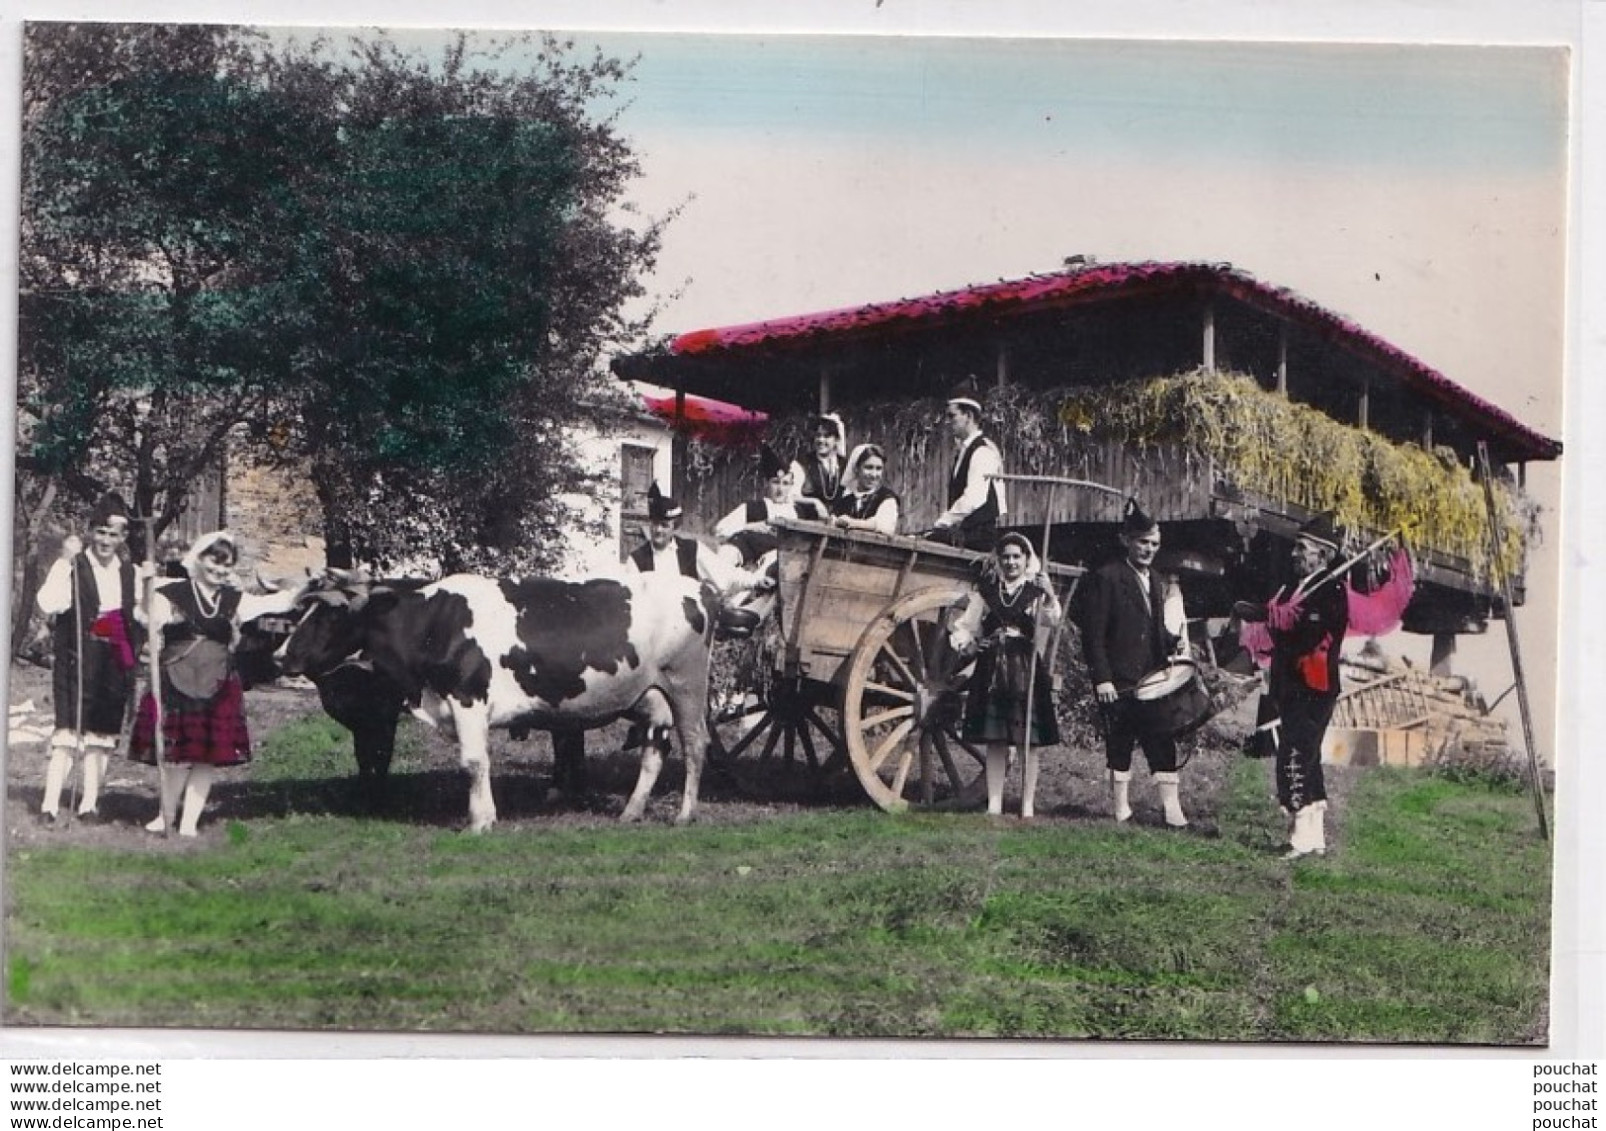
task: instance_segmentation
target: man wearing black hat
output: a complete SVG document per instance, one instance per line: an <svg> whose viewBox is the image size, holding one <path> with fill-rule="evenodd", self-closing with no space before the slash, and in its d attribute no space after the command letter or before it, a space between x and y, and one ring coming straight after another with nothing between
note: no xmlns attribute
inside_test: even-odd
<svg viewBox="0 0 1606 1131"><path fill-rule="evenodd" d="M1176 741L1170 736L1140 735L1130 719L1130 692L1144 676L1165 666L1183 645L1185 619L1180 590L1175 581L1151 568L1161 542L1160 525L1133 500L1128 500L1120 536L1124 556L1104 566L1083 580L1080 623L1085 657L1103 719L1113 816L1118 823L1132 818L1129 795L1133 746L1141 745L1162 802L1166 825L1179 829L1188 823L1181 806Z"/></svg>
<svg viewBox="0 0 1606 1131"><path fill-rule="evenodd" d="M982 406L974 396L962 391L947 401L945 416L958 449L950 477L947 497L948 507L936 520L927 537L947 544L990 551L996 544L999 525L1007 510L1003 482L995 477L1003 472L1001 456L993 442L984 436L981 429Z"/></svg>
<svg viewBox="0 0 1606 1131"><path fill-rule="evenodd" d="M88 548L77 553L74 538L64 543L64 555L53 564L37 595L38 606L54 622L53 692L56 726L51 738L41 813L51 823L58 821L61 793L79 754L83 756L83 792L76 811L80 818L94 818L111 751L116 747L133 686L139 640L133 612L137 593L135 568L121 555L129 525L129 510L118 495L109 492L97 502L90 519Z"/></svg>
<svg viewBox="0 0 1606 1131"><path fill-rule="evenodd" d="M812 510L806 516L800 512L800 500L792 498L792 476L787 465L768 444L760 447L758 472L761 484L760 495L736 506L715 524L712 533L721 543L722 553L734 564L747 568L755 567L764 556L777 548L778 541L771 523L778 518L817 517Z"/></svg>
<svg viewBox="0 0 1606 1131"><path fill-rule="evenodd" d="M1339 668L1340 652L1348 626L1348 602L1343 577L1330 571L1340 545L1331 514L1323 512L1300 527L1291 554L1296 583L1282 588L1264 607L1241 601L1233 610L1244 621L1265 621L1272 645L1266 696L1271 710L1261 709L1275 742L1275 775L1279 804L1291 820L1289 858L1326 854L1325 817L1327 802L1320 749L1340 692Z"/></svg>
<svg viewBox="0 0 1606 1131"><path fill-rule="evenodd" d="M655 481L649 488L649 519L646 530L647 541L631 553L628 560L631 572L637 575L676 575L709 583L718 593L722 601L753 590L765 592L774 587L774 581L762 573L738 568L696 539L678 534L684 513L679 501L663 494Z"/></svg>

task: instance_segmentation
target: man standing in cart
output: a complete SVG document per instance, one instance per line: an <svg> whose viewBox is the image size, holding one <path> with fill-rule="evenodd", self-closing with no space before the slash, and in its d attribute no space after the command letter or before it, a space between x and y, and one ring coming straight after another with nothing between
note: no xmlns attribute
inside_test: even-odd
<svg viewBox="0 0 1606 1131"><path fill-rule="evenodd" d="M101 497L90 516L88 549L76 552L76 538L64 542L63 555L52 566L36 598L41 611L54 618L53 692L56 727L51 737L41 814L51 824L58 822L61 793L78 757L83 757L82 794L77 807L78 819L95 819L111 751L116 748L132 690L139 646L134 616L137 586L135 569L121 554L129 529L129 509L115 492Z"/></svg>
<svg viewBox="0 0 1606 1131"><path fill-rule="evenodd" d="M1188 824L1181 806L1176 739L1166 734L1140 734L1131 717L1131 690L1148 674L1162 668L1183 644L1185 617L1179 586L1151 567L1162 541L1159 525L1133 498L1126 503L1120 538L1124 554L1085 578L1079 600L1083 649L1103 724L1113 818L1124 823L1133 816L1129 798L1133 748L1140 744L1162 802L1165 823L1175 829Z"/></svg>
<svg viewBox="0 0 1606 1131"><path fill-rule="evenodd" d="M982 434L982 404L967 391L959 391L946 403L945 416L958 448L949 483L947 508L937 519L926 537L932 540L972 549L992 551L997 541L999 527L1007 510L1003 481L997 478L1003 471L1001 455L992 441Z"/></svg>

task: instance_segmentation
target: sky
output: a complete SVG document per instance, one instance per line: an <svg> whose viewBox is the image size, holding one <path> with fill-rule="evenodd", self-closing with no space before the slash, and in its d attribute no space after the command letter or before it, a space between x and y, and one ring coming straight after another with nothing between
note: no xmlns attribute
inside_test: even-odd
<svg viewBox="0 0 1606 1131"><path fill-rule="evenodd" d="M652 297L665 303L657 328L673 333L895 298L1056 269L1068 254L1122 260L1224 260L1352 318L1548 435L1561 436L1566 303L1569 52L1555 47L1389 46L906 37L578 35L579 42L637 62L618 126L642 155L645 174L632 197L648 216L682 209L668 228ZM1554 757L1555 521L1530 564L1532 602L1519 618L1542 757ZM1493 699L1513 681L1508 642L1499 622L1485 638L1463 640L1459 665ZM1554 518L1560 499L1555 468L1533 468L1531 484ZM1428 640L1401 636L1385 643L1425 663ZM1518 698L1509 695L1506 716L1518 734Z"/></svg>
<svg viewBox="0 0 1606 1131"><path fill-rule="evenodd" d="M1579 376L1606 341L1606 329L1579 296L1601 271L1581 240L1579 191L1600 200L1567 101L1587 90L1577 51L1606 42L1605 5L1576 0L1214 0L1209 4L1098 0L1069 4L834 0L756 5L724 0L552 0L537 7L463 0L449 8L408 0L139 3L41 0L32 17L241 19L264 25L539 26L578 28L609 52L641 55L619 124L642 156L644 175L631 197L647 216L682 209L668 229L652 293L664 303L656 328L668 333L897 298L1055 269L1072 253L1104 260L1223 260L1351 318L1541 431L1569 442L1560 465L1532 469L1531 486L1550 511L1530 569L1531 605L1519 615L1523 653L1542 711L1540 741L1585 788L1562 799L1558 881L1564 917L1580 883L1600 877L1573 864L1606 856L1601 834L1579 814L1580 797L1606 804L1586 740L1604 721L1583 675L1606 665L1606 613L1587 572L1599 532L1579 414L1590 395ZM1566 919L1558 936L1558 975L1577 991L1557 999L1557 1031L1606 1014L1598 907L1582 928ZM1482 686L1496 693L1510 680L1505 638L1498 626L1462 650ZM1580 974L1569 956L1581 929L1598 962ZM1558 647L1565 653L1561 729L1553 727ZM4 200L16 200L10 154ZM15 44L0 47L11 78Z"/></svg>

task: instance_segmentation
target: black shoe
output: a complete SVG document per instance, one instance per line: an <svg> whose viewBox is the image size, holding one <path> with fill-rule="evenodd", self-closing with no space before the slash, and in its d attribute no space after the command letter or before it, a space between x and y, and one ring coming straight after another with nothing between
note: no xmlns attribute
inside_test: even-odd
<svg viewBox="0 0 1606 1131"><path fill-rule="evenodd" d="M93 825L97 825L105 823L105 818L101 815L98 810L79 811L75 817L76 821L83 824Z"/></svg>
<svg viewBox="0 0 1606 1131"><path fill-rule="evenodd" d="M63 823L59 812L45 812L41 811L38 816L38 822L42 827L49 828L54 828L59 827Z"/></svg>

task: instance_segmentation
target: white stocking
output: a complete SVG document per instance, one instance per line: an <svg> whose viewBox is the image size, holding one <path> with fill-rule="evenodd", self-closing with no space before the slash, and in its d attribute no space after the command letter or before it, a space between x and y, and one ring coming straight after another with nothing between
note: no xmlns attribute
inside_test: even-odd
<svg viewBox="0 0 1606 1131"><path fill-rule="evenodd" d="M197 835L198 820L206 804L214 778L215 767L205 764L197 764L191 769L184 792L182 816L178 831L180 836L193 837Z"/></svg>
<svg viewBox="0 0 1606 1131"><path fill-rule="evenodd" d="M60 745L53 745L50 751L46 774L44 793L41 809L42 813L53 815L58 812L62 790L72 769L74 754L73 748Z"/></svg>

